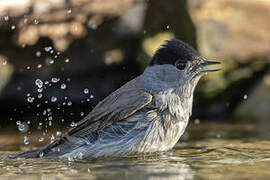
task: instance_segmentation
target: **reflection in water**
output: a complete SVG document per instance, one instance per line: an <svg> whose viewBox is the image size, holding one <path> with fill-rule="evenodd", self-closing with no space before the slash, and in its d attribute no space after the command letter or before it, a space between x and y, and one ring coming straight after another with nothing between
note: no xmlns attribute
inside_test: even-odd
<svg viewBox="0 0 270 180"><path fill-rule="evenodd" d="M84 160L76 161L69 161L65 159L56 159L52 160L44 159L24 159L12 160L4 158L10 149L6 146L2 146L0 150L7 152L0 152L0 179L39 179L43 180L52 179L123 179L133 180L148 179L152 180L167 179L187 180L192 179L213 179L217 180L230 179L269 179L270 175L270 141L263 139L259 136L255 137L253 129L248 126L246 130L241 125L241 128L237 126L230 127L223 126L221 131L221 127L208 129L201 126L197 131L197 136L195 132L190 133L190 138L188 142L179 142L172 152L157 154L135 156L131 156L124 158L105 158L88 161Z"/></svg>
<svg viewBox="0 0 270 180"><path fill-rule="evenodd" d="M83 178L92 179L138 179L161 180L165 179L172 180L176 179L179 180L192 180L195 174L195 171L191 169L189 165L183 162L186 159L165 155L161 155L156 157L137 157L127 158L107 159L97 160L92 162L82 161L75 161L71 162L66 160L27 159L16 160L2 159L0 166L0 178L5 178L36 179L34 178L43 179L85 179Z"/></svg>

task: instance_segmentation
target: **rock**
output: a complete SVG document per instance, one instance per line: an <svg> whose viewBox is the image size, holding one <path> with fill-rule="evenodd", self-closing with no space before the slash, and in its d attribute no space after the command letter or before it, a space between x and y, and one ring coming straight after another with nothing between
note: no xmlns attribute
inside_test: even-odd
<svg viewBox="0 0 270 180"><path fill-rule="evenodd" d="M241 103L236 109L234 113L234 117L238 120L243 120L244 122L251 121L255 122L262 131L269 132L270 128L270 120L269 122L270 113L269 109L270 105L270 72L268 72L258 84L249 93L243 95L243 99Z"/></svg>
<svg viewBox="0 0 270 180"><path fill-rule="evenodd" d="M89 32L87 28L95 29L104 22L103 19L110 20L114 18L121 17L125 22L122 30L126 31L125 27L129 27L129 31L133 30L135 34L139 32L142 27L147 4L142 0L102 0L104 1L94 0L89 1L85 0L71 0L67 1L63 0L42 0L38 1L34 0L15 0L11 1L7 0L2 0L0 3L0 29L12 30L15 32L13 38L18 45L35 45L41 37L47 37L52 40L56 49L60 51L66 51L73 40L84 37Z"/></svg>
<svg viewBox="0 0 270 180"><path fill-rule="evenodd" d="M238 59L236 60L242 61L254 59L270 57L270 33L269 35L270 23L269 19L270 13L270 1L236 0L189 0L188 3L189 13L196 27L198 44L198 48L203 55L209 58Z"/></svg>

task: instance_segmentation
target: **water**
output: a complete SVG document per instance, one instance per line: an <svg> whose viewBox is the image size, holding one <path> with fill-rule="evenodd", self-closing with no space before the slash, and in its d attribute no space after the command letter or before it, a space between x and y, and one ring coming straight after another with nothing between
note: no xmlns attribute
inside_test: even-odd
<svg viewBox="0 0 270 180"><path fill-rule="evenodd" d="M188 127L188 131L182 139L176 146L173 151L159 154L137 155L121 158L104 158L92 160L79 160L57 159L53 160L41 159L28 159L12 160L4 158L7 154L17 152L12 150L24 149L39 145L38 138L41 137L37 134L36 144L32 142L25 146L20 142L12 142L18 135L5 133L11 142L4 141L5 135L0 137L0 165L0 179L127 179L131 180L150 179L219 179L268 179L270 176L270 141L261 137L261 133L257 127L250 125L210 124L206 124L202 122L198 125L194 124ZM51 139L46 138L46 143ZM31 136L35 136L34 132ZM23 139L23 134L20 135Z"/></svg>

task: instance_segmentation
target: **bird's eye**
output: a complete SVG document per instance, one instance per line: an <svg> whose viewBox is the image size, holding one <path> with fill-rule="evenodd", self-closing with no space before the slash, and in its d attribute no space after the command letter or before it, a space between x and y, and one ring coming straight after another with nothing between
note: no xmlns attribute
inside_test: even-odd
<svg viewBox="0 0 270 180"><path fill-rule="evenodd" d="M177 69L181 70L185 69L186 65L186 62L179 60L177 61L176 61L175 65Z"/></svg>

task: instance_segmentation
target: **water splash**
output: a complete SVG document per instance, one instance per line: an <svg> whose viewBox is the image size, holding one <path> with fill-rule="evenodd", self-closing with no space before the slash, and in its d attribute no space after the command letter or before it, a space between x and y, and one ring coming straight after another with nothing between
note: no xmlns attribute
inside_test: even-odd
<svg viewBox="0 0 270 180"><path fill-rule="evenodd" d="M67 85L66 87L66 84L61 84L61 89L64 89L62 90L66 89Z"/></svg>
<svg viewBox="0 0 270 180"><path fill-rule="evenodd" d="M51 98L51 102L53 102L53 103L57 101L57 97L53 96Z"/></svg>
<svg viewBox="0 0 270 180"><path fill-rule="evenodd" d="M84 89L84 94L88 94L89 93L89 89L85 88L87 89Z"/></svg>
<svg viewBox="0 0 270 180"><path fill-rule="evenodd" d="M6 21L6 23L9 19L9 16L5 15L7 16L4 16L4 21Z"/></svg>
<svg viewBox="0 0 270 180"><path fill-rule="evenodd" d="M27 145L29 144L29 138L26 136L24 136L24 144Z"/></svg>
<svg viewBox="0 0 270 180"><path fill-rule="evenodd" d="M60 78L56 78L54 76L51 80L52 83L56 83L60 81Z"/></svg>
<svg viewBox="0 0 270 180"><path fill-rule="evenodd" d="M68 9L67 12L67 14L71 14L72 10L70 9Z"/></svg>
<svg viewBox="0 0 270 180"><path fill-rule="evenodd" d="M38 87L39 89L43 87L43 81L39 79L36 79L35 83Z"/></svg>

